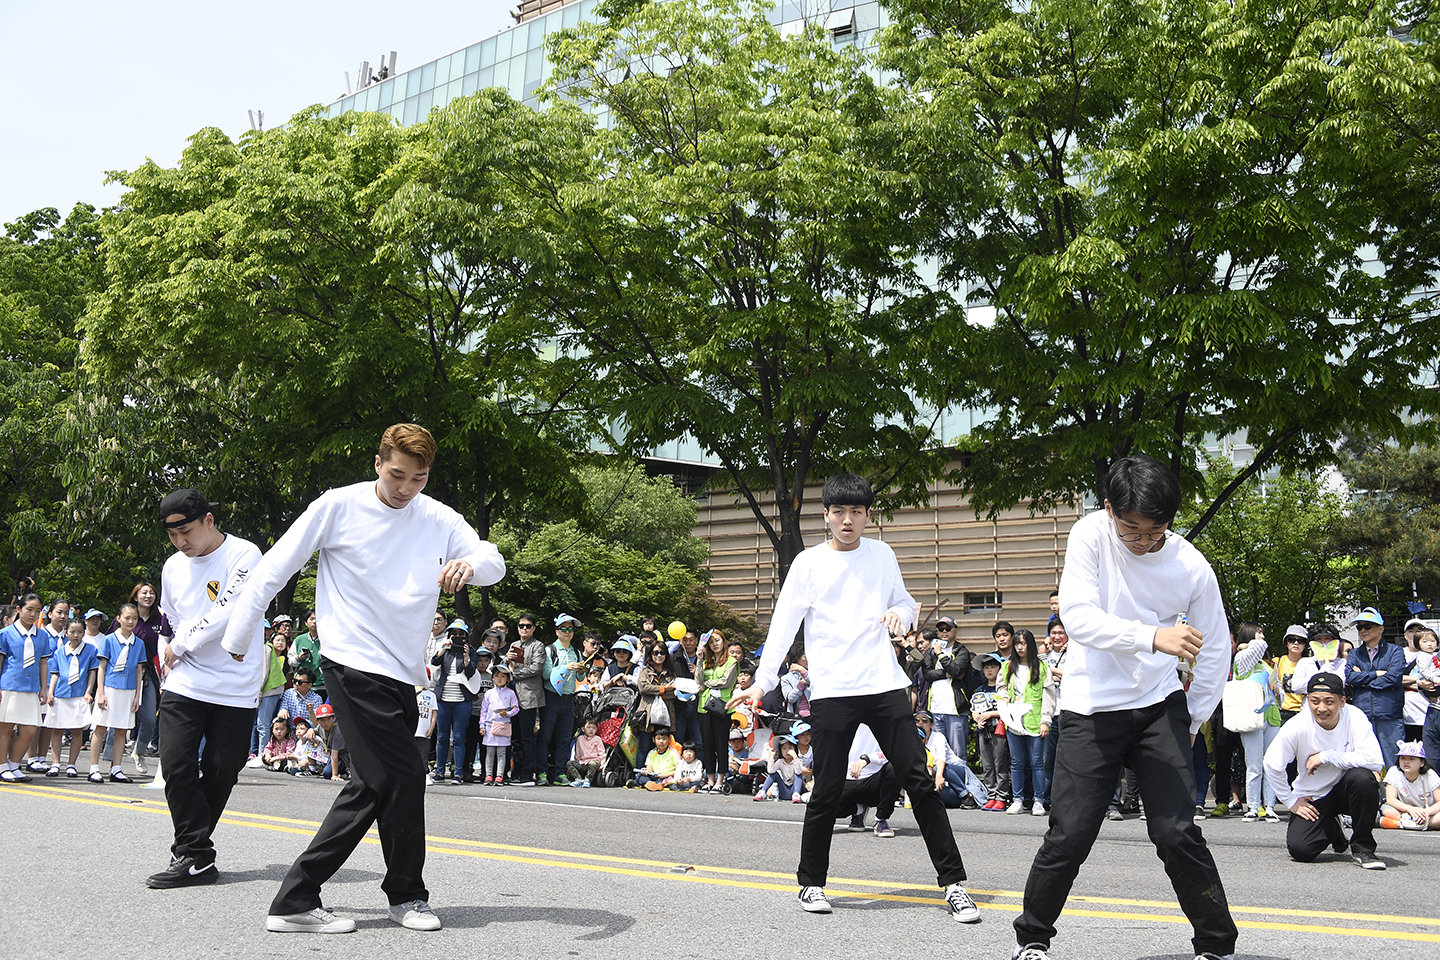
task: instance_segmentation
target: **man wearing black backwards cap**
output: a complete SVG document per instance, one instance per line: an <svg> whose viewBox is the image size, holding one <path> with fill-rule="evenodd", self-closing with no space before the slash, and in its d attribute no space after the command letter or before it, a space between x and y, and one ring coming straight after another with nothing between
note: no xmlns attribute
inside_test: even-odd
<svg viewBox="0 0 1440 960"><path fill-rule="evenodd" d="M1380 803L1376 776L1382 765L1382 754L1370 721L1361 710L1345 703L1345 684L1337 673L1317 673L1308 681L1305 709L1285 723L1264 755L1265 773L1278 799L1289 807L1291 815L1287 831L1287 849L1294 860L1313 862L1328 844L1341 854L1347 846L1338 815L1350 815L1354 833L1348 842L1355 864L1367 869L1385 869L1385 864L1375 856L1374 828ZM1286 774L1286 766L1294 760L1300 772L1292 784Z"/></svg>
<svg viewBox="0 0 1440 960"><path fill-rule="evenodd" d="M265 667L263 631L259 626L247 635L249 662L237 662L221 646L235 600L262 554L251 542L218 531L212 511L215 507L196 489L178 489L163 498L157 515L177 552L164 564L160 607L174 627L174 636L162 651L163 688L159 710L162 767L175 836L170 866L145 881L153 889L213 883L218 878L211 836L246 759Z"/></svg>

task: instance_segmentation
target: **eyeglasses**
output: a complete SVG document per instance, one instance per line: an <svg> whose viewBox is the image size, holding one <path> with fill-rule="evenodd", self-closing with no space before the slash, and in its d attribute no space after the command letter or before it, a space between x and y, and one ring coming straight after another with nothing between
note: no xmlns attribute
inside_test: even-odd
<svg viewBox="0 0 1440 960"><path fill-rule="evenodd" d="M1112 518L1117 539L1124 543L1133 543L1146 542L1150 543L1163 542L1166 538L1170 531L1163 529L1156 533L1126 533L1121 531L1116 521Z"/></svg>

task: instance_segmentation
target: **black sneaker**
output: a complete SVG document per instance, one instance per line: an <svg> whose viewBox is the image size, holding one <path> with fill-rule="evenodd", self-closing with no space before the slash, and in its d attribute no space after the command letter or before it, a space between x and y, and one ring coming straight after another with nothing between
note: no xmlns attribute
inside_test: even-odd
<svg viewBox="0 0 1440 960"><path fill-rule="evenodd" d="M1023 946L1017 946L1012 956L1012 960L1049 960L1048 953L1048 946L1036 943Z"/></svg>
<svg viewBox="0 0 1440 960"><path fill-rule="evenodd" d="M1353 852L1352 858L1355 863L1364 869L1375 870L1385 870L1387 865L1372 852L1352 848Z"/></svg>
<svg viewBox="0 0 1440 960"><path fill-rule="evenodd" d="M800 905L805 912L816 913L832 913L832 908L821 887L815 886L806 886L801 888L797 898Z"/></svg>
<svg viewBox="0 0 1440 960"><path fill-rule="evenodd" d="M213 861L203 864L198 863L193 857L174 858L166 870L148 877L145 882L149 888L162 889L212 884L218 880L218 871Z"/></svg>

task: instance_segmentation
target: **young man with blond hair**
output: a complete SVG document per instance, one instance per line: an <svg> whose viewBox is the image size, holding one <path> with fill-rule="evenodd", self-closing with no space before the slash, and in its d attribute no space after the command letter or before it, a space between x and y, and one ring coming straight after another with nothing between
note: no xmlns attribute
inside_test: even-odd
<svg viewBox="0 0 1440 960"><path fill-rule="evenodd" d="M409 929L438 930L442 924L430 908L422 875L425 857L424 803L426 768L412 742L419 716L415 688L425 683L426 626L435 613L440 589L453 593L466 584L490 585L506 573L503 558L456 511L423 494L438 447L429 431L415 424L396 424L385 431L373 464L378 479L330 490L313 502L264 557L238 602L224 644L240 660L247 632L260 622L271 597L319 551L315 613L326 637L321 661L330 699L350 753L351 775L306 851L294 862L270 908L266 926L272 932L344 933L354 931L355 923L321 908L320 888L342 866L373 824L377 824L387 869L382 888L389 899L389 918Z"/></svg>

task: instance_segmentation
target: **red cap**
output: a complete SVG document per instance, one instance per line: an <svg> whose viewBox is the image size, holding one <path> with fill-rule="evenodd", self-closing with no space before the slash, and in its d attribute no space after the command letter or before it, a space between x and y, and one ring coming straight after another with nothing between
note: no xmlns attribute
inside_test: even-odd
<svg viewBox="0 0 1440 960"><path fill-rule="evenodd" d="M315 708L314 714L317 718L329 716L334 716L334 707L328 703L325 703Z"/></svg>

